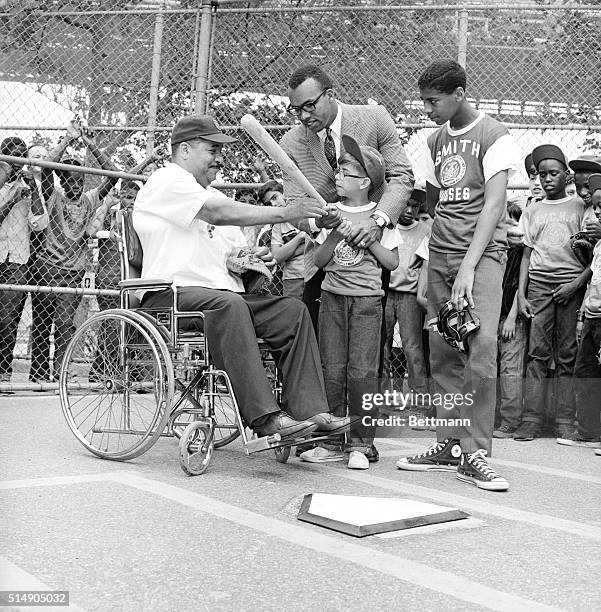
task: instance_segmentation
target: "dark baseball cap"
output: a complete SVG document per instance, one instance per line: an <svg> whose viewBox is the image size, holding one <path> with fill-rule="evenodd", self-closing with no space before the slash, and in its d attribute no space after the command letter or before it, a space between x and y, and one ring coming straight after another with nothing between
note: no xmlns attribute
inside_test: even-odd
<svg viewBox="0 0 601 612"><path fill-rule="evenodd" d="M593 155L587 154L580 156L573 160L569 162L569 167L575 172L583 171L586 172L601 173L601 159Z"/></svg>
<svg viewBox="0 0 601 612"><path fill-rule="evenodd" d="M539 164L546 159L553 159L562 163L567 171L568 165L567 160L562 150L558 146L550 144L545 144L536 147L532 152L532 157L534 165L538 169Z"/></svg>
<svg viewBox="0 0 601 612"><path fill-rule="evenodd" d="M592 195L596 190L601 189L601 173L594 173L589 176L588 182L589 190Z"/></svg>
<svg viewBox="0 0 601 612"><path fill-rule="evenodd" d="M370 191L379 187L385 182L385 164L382 156L375 148L368 146L361 146L351 137L347 135L342 135L342 143L346 153L347 153L357 160L361 166L365 171L371 182L371 187Z"/></svg>
<svg viewBox="0 0 601 612"><path fill-rule="evenodd" d="M172 131L171 140L171 145L173 145L199 138L212 142L223 144L235 142L237 139L229 136L225 134L217 127L213 118L207 115L192 115L181 118L176 123Z"/></svg>

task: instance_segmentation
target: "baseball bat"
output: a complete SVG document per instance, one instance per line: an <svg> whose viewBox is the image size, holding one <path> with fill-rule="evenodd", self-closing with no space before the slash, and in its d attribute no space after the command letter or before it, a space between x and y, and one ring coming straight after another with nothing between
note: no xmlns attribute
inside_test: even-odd
<svg viewBox="0 0 601 612"><path fill-rule="evenodd" d="M271 159L277 163L281 170L300 186L310 197L315 199L324 207L328 206L323 198L296 165L253 115L247 114L241 118L240 123L241 126L265 152Z"/></svg>

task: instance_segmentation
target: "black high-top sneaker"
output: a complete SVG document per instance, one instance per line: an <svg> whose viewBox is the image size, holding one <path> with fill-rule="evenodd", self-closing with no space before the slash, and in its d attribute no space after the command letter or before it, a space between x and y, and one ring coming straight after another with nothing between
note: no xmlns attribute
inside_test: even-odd
<svg viewBox="0 0 601 612"><path fill-rule="evenodd" d="M482 489L493 491L506 491L509 487L507 480L494 471L488 464L485 458L487 453L484 449L480 449L472 453L462 453L456 476L460 480L470 483Z"/></svg>
<svg viewBox="0 0 601 612"><path fill-rule="evenodd" d="M458 439L445 439L444 441L438 442L432 446L425 452L411 456L403 457L396 463L397 468L412 471L455 471L459 465L461 454L461 448Z"/></svg>

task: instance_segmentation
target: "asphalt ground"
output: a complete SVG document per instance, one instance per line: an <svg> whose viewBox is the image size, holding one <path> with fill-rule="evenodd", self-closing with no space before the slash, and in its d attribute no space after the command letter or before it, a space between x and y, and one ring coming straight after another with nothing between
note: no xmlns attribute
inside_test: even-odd
<svg viewBox="0 0 601 612"><path fill-rule="evenodd" d="M349 471L343 463L320 465L304 463L293 457L285 465L276 462L271 451L247 457L239 440L215 453L207 473L189 478L180 470L176 439L161 439L149 452L130 462L119 463L100 460L87 452L68 430L54 393L0 397L1 528L3 547L0 580L2 590L69 590L72 610L101 611L306 610L410 611L471 610L601 610L601 459L590 449L559 446L550 438L531 441L495 440L493 466L510 481L509 492L488 493L457 480L453 473L412 473L394 468L397 457L425 447L433 440L433 433L407 430L407 438L378 441L381 459L366 472ZM470 514L469 520L360 538L356 538L296 520L304 495L317 492L406 498L456 507Z"/></svg>

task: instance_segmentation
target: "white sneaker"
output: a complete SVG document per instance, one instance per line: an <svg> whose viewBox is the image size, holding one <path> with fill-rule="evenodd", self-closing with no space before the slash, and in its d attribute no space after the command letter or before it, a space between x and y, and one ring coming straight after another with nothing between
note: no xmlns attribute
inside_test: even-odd
<svg viewBox="0 0 601 612"><path fill-rule="evenodd" d="M347 467L350 469L364 470L369 468L369 462L365 454L358 451L351 451L349 455L348 463Z"/></svg>
<svg viewBox="0 0 601 612"><path fill-rule="evenodd" d="M300 455L300 459L303 461L315 463L320 463L342 461L344 458L344 453L341 451L337 451L324 448L318 446L318 447L305 451Z"/></svg>

